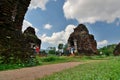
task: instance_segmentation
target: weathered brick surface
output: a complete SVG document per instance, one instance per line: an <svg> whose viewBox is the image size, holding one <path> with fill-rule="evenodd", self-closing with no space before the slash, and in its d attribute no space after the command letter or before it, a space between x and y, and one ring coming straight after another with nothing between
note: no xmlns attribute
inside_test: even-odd
<svg viewBox="0 0 120 80"><path fill-rule="evenodd" d="M116 47L113 53L115 56L120 55L120 42Z"/></svg>
<svg viewBox="0 0 120 80"><path fill-rule="evenodd" d="M70 36L68 40L68 42L72 48L73 45L75 48L74 40L76 40L77 46L77 51L80 53L88 54L88 55L93 53L97 53L97 45L96 40L95 40L93 35L91 34L89 34L89 32L85 25L81 24L77 26L74 30L74 31Z"/></svg>
<svg viewBox="0 0 120 80"><path fill-rule="evenodd" d="M30 44L31 42L26 41L26 37L27 37L29 36L24 36L24 35L21 30L22 30L22 26L25 14L27 10L31 0L0 0L0 56L4 56L5 57L5 61L7 62L4 63L8 63L9 61L9 60L7 61L11 56L15 56L17 58L15 59L20 58L26 58L30 56L30 54L32 51L30 47ZM36 36L35 33L29 35L33 35L32 37L30 36L29 37L33 38L34 35L35 37L33 40L34 42L35 43L40 45L41 44L41 40L39 40Z"/></svg>

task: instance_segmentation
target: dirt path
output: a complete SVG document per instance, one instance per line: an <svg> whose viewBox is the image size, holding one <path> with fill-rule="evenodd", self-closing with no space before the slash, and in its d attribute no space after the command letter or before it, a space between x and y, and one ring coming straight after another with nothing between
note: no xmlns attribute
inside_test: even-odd
<svg viewBox="0 0 120 80"><path fill-rule="evenodd" d="M91 62L98 62L96 61L90 61L88 62L74 62L62 63L56 64L46 65L34 67L28 68L19 69L15 70L4 71L0 71L0 80L33 80L44 77L44 76L52 74L52 73L62 71L62 70L74 67L80 64L83 64Z"/></svg>

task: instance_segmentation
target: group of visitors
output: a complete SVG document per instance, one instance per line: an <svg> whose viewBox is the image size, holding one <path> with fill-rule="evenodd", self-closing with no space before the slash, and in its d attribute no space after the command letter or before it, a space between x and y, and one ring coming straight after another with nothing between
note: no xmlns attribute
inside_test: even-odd
<svg viewBox="0 0 120 80"><path fill-rule="evenodd" d="M67 55L70 56L74 56L75 50L74 46L70 47L70 45L67 49ZM39 55L40 53L40 47L38 45L34 45L33 47L34 53L34 55Z"/></svg>
<svg viewBox="0 0 120 80"><path fill-rule="evenodd" d="M75 49L73 45L72 47L68 47L67 50L68 55L73 56L74 56Z"/></svg>

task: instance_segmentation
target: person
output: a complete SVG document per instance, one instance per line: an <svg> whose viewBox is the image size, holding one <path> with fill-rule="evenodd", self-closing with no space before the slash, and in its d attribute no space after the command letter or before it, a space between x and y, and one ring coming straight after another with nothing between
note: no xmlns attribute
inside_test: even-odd
<svg viewBox="0 0 120 80"><path fill-rule="evenodd" d="M39 54L40 50L39 46L36 46L36 53Z"/></svg>
<svg viewBox="0 0 120 80"><path fill-rule="evenodd" d="M36 47L37 46L33 45L33 51L35 55L36 53Z"/></svg>
<svg viewBox="0 0 120 80"><path fill-rule="evenodd" d="M71 47L71 55L74 55L74 47Z"/></svg>

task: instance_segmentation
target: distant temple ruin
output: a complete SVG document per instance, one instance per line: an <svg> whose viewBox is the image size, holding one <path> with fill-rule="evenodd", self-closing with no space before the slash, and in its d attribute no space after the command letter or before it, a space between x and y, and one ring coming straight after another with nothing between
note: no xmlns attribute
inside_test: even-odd
<svg viewBox="0 0 120 80"><path fill-rule="evenodd" d="M68 46L70 47L74 47L75 48L75 52L78 52L80 54L87 54L85 55L97 54L97 45L96 40L95 40L93 35L89 34L89 32L85 25L81 24L79 24L74 30L74 32L70 34L70 36L68 40Z"/></svg>
<svg viewBox="0 0 120 80"><path fill-rule="evenodd" d="M116 47L114 51L113 50L113 54L116 56L119 56L120 54L120 42Z"/></svg>

